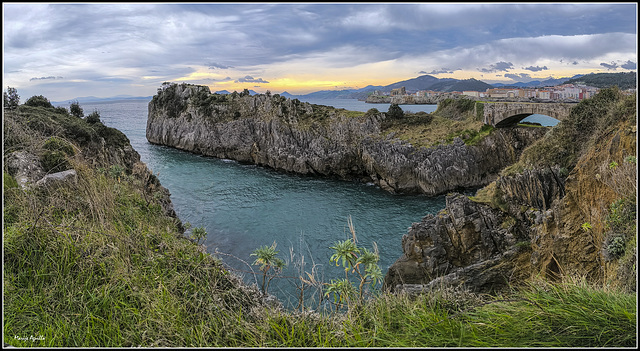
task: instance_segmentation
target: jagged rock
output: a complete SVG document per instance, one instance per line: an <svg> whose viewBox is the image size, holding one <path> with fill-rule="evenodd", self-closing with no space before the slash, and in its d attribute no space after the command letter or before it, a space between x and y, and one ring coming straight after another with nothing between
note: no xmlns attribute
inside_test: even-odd
<svg viewBox="0 0 640 351"><path fill-rule="evenodd" d="M550 208L553 201L563 197L565 194L565 182L567 174L561 174L564 172L558 167L541 169L525 170L520 174L510 177L501 177L495 182L503 195L503 200L508 203L516 205L531 207L544 211Z"/></svg>
<svg viewBox="0 0 640 351"><path fill-rule="evenodd" d="M521 238L517 238L505 223L508 218L506 214L485 205L476 203L461 194L451 194L446 197L446 208L435 215L426 215L420 223L414 223L402 240L403 254L389 269L385 278L385 287L391 290L399 289L399 285L411 284L428 285L437 280L452 285L464 284L477 291L492 290L506 283L503 272L511 268L501 264L504 257L508 257L513 247Z"/></svg>
<svg viewBox="0 0 640 351"><path fill-rule="evenodd" d="M407 283L395 285L391 290L395 292L403 292L414 295L422 293L426 293L446 287L463 288L472 292L489 293L494 293L501 290L506 287L511 283L509 278L515 268L513 258L519 253L519 249L512 249L505 252L470 265L457 269L453 272L436 278L424 284L411 284Z"/></svg>
<svg viewBox="0 0 640 351"><path fill-rule="evenodd" d="M46 175L41 179L34 184L38 187L47 187L58 186L66 184L77 184L77 173L75 169L71 169L64 171Z"/></svg>

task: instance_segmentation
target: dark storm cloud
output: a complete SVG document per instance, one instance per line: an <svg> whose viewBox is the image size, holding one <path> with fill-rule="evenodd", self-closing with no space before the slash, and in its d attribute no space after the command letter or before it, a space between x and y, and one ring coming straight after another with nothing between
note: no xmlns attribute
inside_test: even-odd
<svg viewBox="0 0 640 351"><path fill-rule="evenodd" d="M636 62L633 62L629 60L630 61L628 61L620 66L622 68L631 70L635 70L637 67L637 66Z"/></svg>
<svg viewBox="0 0 640 351"><path fill-rule="evenodd" d="M527 79L531 79L531 77L529 74L523 73L517 74L507 73L503 75L505 76L503 77L508 78L515 80Z"/></svg>
<svg viewBox="0 0 640 351"><path fill-rule="evenodd" d="M548 70L547 66L540 67L540 66L530 66L522 69L528 70L534 72L536 72L544 70Z"/></svg>
<svg viewBox="0 0 640 351"><path fill-rule="evenodd" d="M449 74L454 73L454 71L461 70L460 68L452 70L448 68L444 68L437 70L433 70L429 72L424 71L420 71L419 74L425 74L432 75L448 73Z"/></svg>
<svg viewBox="0 0 640 351"><path fill-rule="evenodd" d="M233 66L229 66L216 63L210 63L206 65L208 65L209 69L227 69L234 68Z"/></svg>
<svg viewBox="0 0 640 351"><path fill-rule="evenodd" d="M36 77L30 78L30 81L41 80L48 80L63 79L63 77L59 76L48 76L46 77Z"/></svg>
<svg viewBox="0 0 640 351"><path fill-rule="evenodd" d="M600 63L600 65L606 68L608 69L606 70L615 70L619 67L618 66L615 62L611 62L610 64L606 63Z"/></svg>
<svg viewBox="0 0 640 351"><path fill-rule="evenodd" d="M509 69L513 69L513 64L510 62L506 62L502 61L491 65L490 66L489 68L483 68L479 69L480 72L489 73L503 71L508 71Z"/></svg>
<svg viewBox="0 0 640 351"><path fill-rule="evenodd" d="M248 76L248 75L235 81L237 83L269 83L269 82L264 80L261 78L253 78L252 76Z"/></svg>

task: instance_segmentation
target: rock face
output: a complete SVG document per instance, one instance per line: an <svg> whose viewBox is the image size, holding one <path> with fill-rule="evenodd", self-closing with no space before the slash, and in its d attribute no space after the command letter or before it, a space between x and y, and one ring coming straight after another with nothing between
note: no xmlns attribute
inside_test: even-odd
<svg viewBox="0 0 640 351"><path fill-rule="evenodd" d="M5 164L8 171L16 180L19 185L24 189L28 187L32 183L34 183L45 176L45 172L41 166L38 157L26 151L17 151L11 153L6 157Z"/></svg>
<svg viewBox="0 0 640 351"><path fill-rule="evenodd" d="M462 194L453 194L446 197L446 208L436 215L428 215L419 223L414 223L402 239L403 254L389 269L385 279L385 287L393 291L403 289L403 285L421 285L425 287L445 281L447 285L465 285L471 289L484 292L498 290L508 283L507 276L511 267L507 265L498 266L497 264L513 256L518 252L514 248L515 244L525 238L514 234L513 223L505 213L487 206L473 202Z"/></svg>
<svg viewBox="0 0 640 351"><path fill-rule="evenodd" d="M312 174L373 182L388 191L400 193L420 193L435 195L461 188L482 186L493 180L502 168L514 162L525 147L544 134L544 129L519 129L497 130L474 146L466 145L459 137L451 144L428 148L417 148L406 142L382 135L380 122L386 118L385 113L369 113L353 117L344 111L269 95L222 95L210 94L208 87L185 85L172 85L159 92L150 103L146 135L149 142L170 146L204 155L231 159L301 174Z"/></svg>

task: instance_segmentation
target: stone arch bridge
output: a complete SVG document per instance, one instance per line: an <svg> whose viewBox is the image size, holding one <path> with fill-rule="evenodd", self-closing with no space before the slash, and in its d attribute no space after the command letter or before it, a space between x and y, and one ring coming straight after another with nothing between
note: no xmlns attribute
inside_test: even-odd
<svg viewBox="0 0 640 351"><path fill-rule="evenodd" d="M561 121L568 117L572 108L577 104L573 103L541 103L507 102L482 102L484 116L483 120L485 124L489 124L495 127L504 127L513 126L525 118L533 114L539 114L549 116ZM479 102L476 106L478 109Z"/></svg>

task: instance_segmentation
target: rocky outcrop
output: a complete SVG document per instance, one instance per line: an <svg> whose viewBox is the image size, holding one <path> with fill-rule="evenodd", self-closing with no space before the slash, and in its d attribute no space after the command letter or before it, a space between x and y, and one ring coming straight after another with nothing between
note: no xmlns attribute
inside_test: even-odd
<svg viewBox="0 0 640 351"><path fill-rule="evenodd" d="M485 292L499 290L508 284L514 266L501 264L520 252L513 245L526 239L519 234L520 230L514 230L514 222L504 213L491 207L473 202L462 194L453 194L446 197L446 208L435 215L426 215L420 223L414 223L402 239L402 255L389 269L385 278L385 287L392 291L405 289L404 285L426 287L444 282L448 285L461 285L471 290Z"/></svg>
<svg viewBox="0 0 640 351"><path fill-rule="evenodd" d="M67 184L77 184L77 173L75 169L71 169L65 171L53 173L54 174L49 174L44 177L36 182L36 186L45 187L50 187L63 186Z"/></svg>
<svg viewBox="0 0 640 351"><path fill-rule="evenodd" d="M565 181L568 170L557 167L548 168L525 170L521 173L511 177L501 177L495 182L502 196L503 201L511 206L524 206L544 211L550 209L553 202L565 195ZM514 213L519 212L517 207L509 212Z"/></svg>
<svg viewBox="0 0 640 351"><path fill-rule="evenodd" d="M476 145L466 145L459 137L451 144L427 148L416 147L406 142L381 134L380 122L387 117L383 112L351 115L344 111L283 98L276 95L224 95L210 94L208 88L183 84L165 87L150 101L146 135L149 142L173 147L209 156L232 159L301 174L312 174L373 182L388 191L400 193L420 193L435 195L461 188L481 186L493 180L501 169L514 162L525 147L544 134L545 129L513 129L497 130Z"/></svg>
<svg viewBox="0 0 640 351"><path fill-rule="evenodd" d="M496 130L476 145L467 145L459 138L455 138L452 144L443 144L430 148L417 148L406 142L392 139L383 140L372 138L365 139L362 144L362 160L369 176L384 189L397 192L435 195L458 189L483 186L495 180L501 169L515 162L524 148L543 136L545 129L509 129L507 130Z"/></svg>
<svg viewBox="0 0 640 351"><path fill-rule="evenodd" d="M19 151L16 151L6 155L4 164L9 174L13 176L21 188L25 189L37 181L43 178L46 174L40 163L39 158L31 153L23 150Z"/></svg>

